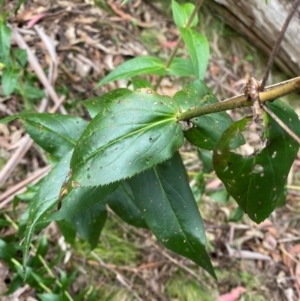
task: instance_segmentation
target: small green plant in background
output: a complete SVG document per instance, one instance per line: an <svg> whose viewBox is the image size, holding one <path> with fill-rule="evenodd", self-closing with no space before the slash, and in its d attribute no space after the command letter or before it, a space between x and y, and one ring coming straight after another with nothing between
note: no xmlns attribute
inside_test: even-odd
<svg viewBox="0 0 300 301"><path fill-rule="evenodd" d="M1 31L0 36L0 67L2 71L1 82L2 89L4 95L8 97L13 93L20 96L24 101L24 110L33 110L33 101L41 98L45 96L44 92L40 88L35 87L36 79L26 71L27 61L27 55L26 50L20 49L11 49L10 45L11 35L11 30L6 24L6 14L3 14L0 18L0 27Z"/></svg>
<svg viewBox="0 0 300 301"><path fill-rule="evenodd" d="M107 218L107 205L124 221L134 226L150 229L159 241L170 250L192 260L215 278L215 273L206 249L205 230L179 151L185 139L204 152L213 151L213 158L208 160L225 186L228 193L235 199L239 206L252 220L259 223L269 216L282 198L287 176L298 150L298 143L267 114L263 114L262 123L266 145L263 150L248 157L241 156L236 149L245 142L242 134L253 117L246 117L234 123L225 110L253 104L243 95L240 101L220 103L203 81L209 58L209 45L207 39L194 28L198 24L197 13L201 3L180 5L172 0L173 17L181 36L168 61L152 56L139 57L126 61L99 82L98 87L118 79L131 79L135 90L120 88L98 97L83 102L93 120L89 123L78 116L25 112L6 118L0 122L8 122L20 117L27 132L36 143L48 153L57 163L45 178L40 182L26 211L23 248L23 264L26 269L26 279L36 280L32 267L33 257L28 262L28 255L35 229L46 227L51 221L56 221L66 238L77 233L88 242L92 249L96 247ZM3 18L1 25L4 54L2 60L6 74L1 77L7 94L20 90L19 75L26 62L24 53L22 63L14 63L10 46L10 31ZM163 76L195 77L193 81L171 97L157 94L156 90ZM277 100L267 106L296 134L300 135L298 115L285 103ZM176 57L177 50L183 41L191 59ZM158 75L158 81L154 87L146 80L138 77L149 74ZM65 281L67 286L72 276L62 275L61 282ZM238 210L231 218L236 219L242 214ZM23 271L18 267L18 278ZM42 269L42 264L35 261Z"/></svg>
<svg viewBox="0 0 300 301"><path fill-rule="evenodd" d="M19 288L23 286L25 281L32 289L35 289L40 300L44 301L53 300L84 300L90 300L88 301L97 300L95 289L91 286L85 288L73 299L68 292L71 285L72 285L77 274L77 270L69 274L60 269L58 278L53 272L52 269L63 261L64 251L56 252L55 256L51 256L51 259L46 257L49 249L49 242L44 234L34 244L38 247L31 246L32 249L31 256L26 265L26 279L24 279L24 270L21 261L22 261L21 250L22 248L13 236L6 237L5 240L0 239L0 258L7 263L10 270L14 272L14 276L10 281L9 288L5 293L5 295L9 295L13 293ZM4 217L0 219L1 226L12 226L18 231L22 231L10 218L8 215L4 214Z"/></svg>

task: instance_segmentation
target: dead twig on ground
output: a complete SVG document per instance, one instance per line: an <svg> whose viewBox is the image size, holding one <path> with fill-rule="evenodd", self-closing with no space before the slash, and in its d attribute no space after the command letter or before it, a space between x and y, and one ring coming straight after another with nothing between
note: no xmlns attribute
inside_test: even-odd
<svg viewBox="0 0 300 301"><path fill-rule="evenodd" d="M30 148L33 142L29 135L27 133L21 140L19 146L19 147L13 154L7 162L3 168L0 173L0 185L1 187L14 169ZM39 108L39 112L44 112L46 109L48 103L47 99L43 99Z"/></svg>
<svg viewBox="0 0 300 301"><path fill-rule="evenodd" d="M28 57L29 63L43 85L44 85L46 93L50 96L53 101L55 105L50 112L54 113L59 108L62 114L66 114L66 110L62 105L64 98L59 98L50 82L47 78L44 72L37 59L31 51L27 44L22 37L18 32L16 28L10 26L12 30L12 35L15 41L19 47L26 50ZM27 133L22 139L22 142L19 147L14 153L8 161L0 173L0 186L2 186L11 173L30 148L32 144L32 140ZM46 43L47 39L45 34L41 33L41 30L37 29L38 34L43 37L43 41L47 44L47 49L49 49L50 56L54 59L54 49L51 49L50 44L52 43ZM47 100L43 100L40 106L38 112L45 112L48 104ZM54 71L49 75L54 82L55 75L55 67L50 69Z"/></svg>
<svg viewBox="0 0 300 301"><path fill-rule="evenodd" d="M8 205L11 201L15 195L21 193L26 190L26 185L27 185L31 183L35 183L45 176L51 169L51 166L47 166L38 170L29 177L15 185L5 192L0 196L0 209L2 209Z"/></svg>
<svg viewBox="0 0 300 301"><path fill-rule="evenodd" d="M43 85L47 93L51 98L55 104L60 103L60 99L57 94L52 85L51 85L44 72L36 57L32 52L27 44L16 28L9 26L12 30L12 36L13 38L21 49L25 49L27 53L28 59L28 61L30 65L35 72L40 81ZM60 106L60 112L63 114L68 114L63 106Z"/></svg>

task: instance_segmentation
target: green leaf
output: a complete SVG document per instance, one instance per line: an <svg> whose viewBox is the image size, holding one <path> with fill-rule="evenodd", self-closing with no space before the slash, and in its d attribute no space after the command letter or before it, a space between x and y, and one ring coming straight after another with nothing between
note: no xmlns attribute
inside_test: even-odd
<svg viewBox="0 0 300 301"><path fill-rule="evenodd" d="M131 82L133 86L134 90L136 90L142 88L149 88L153 89L153 87L151 83L147 80L142 78L136 77L135 77L131 79Z"/></svg>
<svg viewBox="0 0 300 301"><path fill-rule="evenodd" d="M225 189L221 189L219 190L215 190L207 194L211 200L220 204L221 205L228 205L229 196L227 191Z"/></svg>
<svg viewBox="0 0 300 301"><path fill-rule="evenodd" d="M87 109L92 119L93 118L98 114L98 113L106 108L107 104L120 97L132 93L132 91L128 89L124 88L119 88L105 94L99 97L95 97L91 99L89 99L83 102L83 104Z"/></svg>
<svg viewBox="0 0 300 301"><path fill-rule="evenodd" d="M16 255L17 251L15 248L12 244L7 244L4 240L0 239L0 259L4 261L11 266L12 265L11 260L11 258L15 258L17 254Z"/></svg>
<svg viewBox="0 0 300 301"><path fill-rule="evenodd" d="M194 68L192 63L190 59L185 59L177 57L175 57L172 61L170 66L167 71L169 75L174 76L193 76L194 74Z"/></svg>
<svg viewBox="0 0 300 301"><path fill-rule="evenodd" d="M24 284L23 277L21 277L17 274L15 274L11 280L9 284L9 288L8 289L5 293L6 296L8 296L12 294L19 289L19 288L24 286Z"/></svg>
<svg viewBox="0 0 300 301"><path fill-rule="evenodd" d="M16 58L21 68L25 67L25 66L27 63L27 54L26 50L22 49L14 49L13 52L14 57Z"/></svg>
<svg viewBox="0 0 300 301"><path fill-rule="evenodd" d="M201 199L203 194L204 194L206 186L206 184L202 170L201 170L192 178L191 183L191 189L193 194L196 201L197 202L199 202Z"/></svg>
<svg viewBox="0 0 300 301"><path fill-rule="evenodd" d="M73 149L77 141L86 127L88 123L84 120L78 117L67 115L43 113L21 113L4 119L0 122L9 122L17 118L21 118L27 132L34 141L45 150L58 159L60 159L64 157L66 153Z"/></svg>
<svg viewBox="0 0 300 301"><path fill-rule="evenodd" d="M57 226L58 224L59 229L64 237L66 242L71 245L74 245L76 237L76 232L75 228L73 224L70 220L59 220L61 221L56 221Z"/></svg>
<svg viewBox="0 0 300 301"><path fill-rule="evenodd" d="M86 127L88 123L84 120L82 118L69 115L40 113L36 114L21 114L24 126L27 132L34 141L53 156L58 159L62 159L69 151L73 149L77 141Z"/></svg>
<svg viewBox="0 0 300 301"><path fill-rule="evenodd" d="M23 264L25 266L30 243L36 226L39 223L47 223L55 220L70 219L86 211L97 203L105 203L105 198L110 194L118 187L118 183L115 183L99 187L77 187L73 189L74 183L71 182L69 187L64 187L68 192L64 197L62 201L62 208L57 212L53 212L59 198L61 192L61 188L66 180L70 172L69 167L72 152L69 152L49 173L42 181L40 188L36 196L30 204L29 211L28 223L25 234L25 239L23 249L24 253Z"/></svg>
<svg viewBox="0 0 300 301"><path fill-rule="evenodd" d="M38 247L36 252L36 256L37 255L44 257L46 256L48 250L48 246L49 246L47 237L45 234L41 236L38 241ZM40 262L38 258L39 264Z"/></svg>
<svg viewBox="0 0 300 301"><path fill-rule="evenodd" d="M15 13L14 11L15 15L16 15L21 6L25 1L26 0L19 0L15 9Z"/></svg>
<svg viewBox="0 0 300 301"><path fill-rule="evenodd" d="M13 208L15 209L19 203L19 201L28 202L32 200L36 193L39 187L39 184L37 183L35 184L28 184L26 187L26 191L22 193L15 195L15 197L13 203Z"/></svg>
<svg viewBox="0 0 300 301"><path fill-rule="evenodd" d="M29 82L21 83L19 82L15 89L17 93L18 93L25 98L33 100L38 99L45 97L45 95L44 91L34 86L33 85L33 84Z"/></svg>
<svg viewBox="0 0 300 301"><path fill-rule="evenodd" d="M8 123L18 118L19 118L19 114L15 114L17 115L8 116L4 118L0 119L0 124Z"/></svg>
<svg viewBox="0 0 300 301"><path fill-rule="evenodd" d="M10 46L11 34L11 30L7 25L6 17L2 16L0 18L0 59L1 63L7 64L7 63L10 59L9 55L10 53Z"/></svg>
<svg viewBox="0 0 300 301"><path fill-rule="evenodd" d="M213 170L212 155L212 151L207 150L198 148L198 154L199 158L202 162L202 169L204 173L211 173Z"/></svg>
<svg viewBox="0 0 300 301"><path fill-rule="evenodd" d="M26 283L32 288L36 288L36 289L40 288L40 284L43 283L44 286L48 286L49 287L55 282L55 278L52 278L45 276L38 272L36 268L34 268L27 266L26 270L27 274ZM21 265L17 265L16 268L17 271L20 276L22 276L23 275L23 271Z"/></svg>
<svg viewBox="0 0 300 301"><path fill-rule="evenodd" d="M98 243L100 234L103 228L107 218L107 214L106 205L103 203L98 203L88 209L80 214L76 216L72 219L73 224L80 235L84 240L88 241L92 249L96 247Z"/></svg>
<svg viewBox="0 0 300 301"><path fill-rule="evenodd" d="M186 27L189 19L195 7L195 5L191 3L186 3L182 5L179 5L176 1L172 0L172 9L173 17L174 21L178 28L179 27ZM198 16L196 15L193 20L190 26L191 27L193 27L197 25L198 23Z"/></svg>
<svg viewBox="0 0 300 301"><path fill-rule="evenodd" d="M3 91L6 96L9 96L14 90L17 85L19 75L19 71L17 69L13 68L7 68L7 67L3 69L2 74L2 85Z"/></svg>
<svg viewBox="0 0 300 301"><path fill-rule="evenodd" d="M200 34L194 30L189 28L180 28L180 32L186 46L194 67L194 74L197 79L204 79L204 78L208 64L209 54L209 45L207 40L205 36Z"/></svg>
<svg viewBox="0 0 300 301"><path fill-rule="evenodd" d="M186 138L193 144L198 147L209 150L214 149L222 134L232 123L230 116L225 112L209 114L191 119L190 121L193 126L192 128L184 132ZM182 90L177 92L174 96L174 100L176 100L183 112L199 107L219 102L202 80L197 80L188 85ZM236 140L236 146L240 145L242 141L240 135Z"/></svg>
<svg viewBox="0 0 300 301"><path fill-rule="evenodd" d="M27 257L31 240L33 236L35 227L38 222L44 222L46 218L45 217L49 211L57 202L61 187L69 171L69 163L71 158L72 152L69 152L48 174L41 182L40 188L36 195L30 204L28 222L25 234L25 238L23 244L23 266L26 266Z"/></svg>
<svg viewBox="0 0 300 301"><path fill-rule="evenodd" d="M178 152L171 159L129 180L135 200L136 205L143 214L149 227L160 242L174 252L189 258L202 267L214 277L215 277L214 271L205 248L206 244L205 231L201 217L190 188L184 166Z"/></svg>
<svg viewBox="0 0 300 301"><path fill-rule="evenodd" d="M42 294L37 294L37 295L40 299L42 301L61 301L61 296L57 294L49 293L44 293Z"/></svg>
<svg viewBox="0 0 300 301"><path fill-rule="evenodd" d="M73 271L71 274L67 274L64 270L61 270L60 273L60 279L59 277L60 282L62 285L61 289L65 291L69 288L71 284L73 284L76 278L77 274L77 270ZM66 301L68 301L70 300L68 297Z"/></svg>
<svg viewBox="0 0 300 301"><path fill-rule="evenodd" d="M230 217L229 221L234 222L238 222L242 220L244 213L242 209L238 206L238 207L234 209L230 215Z"/></svg>
<svg viewBox="0 0 300 301"><path fill-rule="evenodd" d="M108 6L107 0L96 0L94 1L96 6L97 6L103 11L108 12L106 13L110 14L114 15L115 13L109 5Z"/></svg>
<svg viewBox="0 0 300 301"><path fill-rule="evenodd" d="M76 297L73 297L73 300L76 301L82 301L80 300L89 301L99 301L99 290L95 288L91 283L88 287L87 285L84 289L80 289L82 290L76 294Z"/></svg>
<svg viewBox="0 0 300 301"><path fill-rule="evenodd" d="M102 186L84 187L78 187L72 188L73 181L72 180L67 189L68 193L63 197L62 202L62 206L60 210L47 215L43 216L45 222L55 221L67 219L71 219L76 216L81 214L86 211L93 206L99 203L106 203L105 199L112 193L116 190L119 184L118 182L112 183L109 185ZM58 200L58 196L57 194L56 200Z"/></svg>
<svg viewBox="0 0 300 301"><path fill-rule="evenodd" d="M245 118L237 122L224 132L214 152L213 159L214 167L217 174L224 184L228 192L253 221L259 223L268 217L275 208L283 193L289 171L298 151L298 144L273 120L267 115L264 116L264 125L266 145L259 153L255 153L248 157L245 157L229 150L230 143L237 133L244 131L251 118ZM300 133L300 124L297 114L285 102L277 101L267 106L289 127L299 135Z"/></svg>
<svg viewBox="0 0 300 301"><path fill-rule="evenodd" d="M97 88L109 82L122 79L126 79L132 77L140 75L151 74L162 76L166 74L166 69L163 62L159 58L148 56L140 56L142 57L137 57L129 60L125 62L117 67L104 78L100 81L96 88Z"/></svg>
<svg viewBox="0 0 300 301"><path fill-rule="evenodd" d="M121 218L127 223L136 227L147 228L144 217L136 206L134 202L134 197L130 186L127 181L122 181L117 190L106 198L107 203L112 210Z"/></svg>
<svg viewBox="0 0 300 301"><path fill-rule="evenodd" d="M128 96L124 96L115 100L105 110L101 112L93 119L80 138L75 148L71 162L71 166L73 173L71 180L79 183L81 187L104 185L130 177L147 169L171 157L174 152L183 144L183 134L177 122L176 116L178 112L178 105L170 97L164 96L160 96L150 89L142 89L134 92Z"/></svg>

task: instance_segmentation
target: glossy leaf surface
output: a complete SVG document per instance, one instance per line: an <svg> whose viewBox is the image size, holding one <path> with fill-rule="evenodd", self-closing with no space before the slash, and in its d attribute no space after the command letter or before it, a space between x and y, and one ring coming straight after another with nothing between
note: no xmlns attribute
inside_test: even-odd
<svg viewBox="0 0 300 301"><path fill-rule="evenodd" d="M66 219L70 219L88 210L96 204L101 203L105 203L106 196L108 196L116 190L119 184L118 182L112 183L109 185L100 186L84 187L78 187L72 188L72 180L67 188L68 192L63 198L62 201L62 205L61 209L50 214L45 217L45 221L61 220Z"/></svg>
<svg viewBox="0 0 300 301"><path fill-rule="evenodd" d="M178 110L178 105L170 98L166 96L161 96L155 93L150 89L142 89L134 92L128 96L124 96L113 101L105 110L101 112L94 118L86 129L76 145L71 162L71 167L73 172L73 176L71 180L78 182L81 187L104 185L130 177L147 169L171 157L174 152L183 144L183 135L182 131L177 123L176 117Z"/></svg>
<svg viewBox="0 0 300 301"><path fill-rule="evenodd" d="M107 218L107 214L106 205L103 203L98 203L73 218L72 221L76 229L79 234L84 240L88 241L92 249L96 247L98 243L100 235Z"/></svg>
<svg viewBox="0 0 300 301"><path fill-rule="evenodd" d="M224 184L229 194L236 200L239 205L249 216L254 221L258 223L267 218L275 208L282 196L290 168L296 157L298 150L298 144L274 121L266 114L264 118L265 125L264 127L265 131L266 147L262 149L259 153L246 157L229 150L230 143L237 133L245 130L248 123L251 122L251 118L245 118L237 122L224 132L214 152L213 159L215 171ZM277 100L277 101L267 106L287 125L299 135L300 131L300 125L297 114L285 103Z"/></svg>
<svg viewBox="0 0 300 301"><path fill-rule="evenodd" d="M27 132L35 142L48 152L58 159L60 159L64 157L66 153L73 149L77 141L86 127L88 123L81 118L69 115L39 113L35 114L21 115L23 122L25 128Z"/></svg>
<svg viewBox="0 0 300 301"><path fill-rule="evenodd" d="M226 112L209 114L194 118L189 121L193 124L192 128L184 132L185 137L193 144L204 149L213 150L225 129L226 129L232 124L232 120ZM178 102L181 109L184 112L196 108L219 102L216 98L205 84L200 80L196 80L174 95L174 99ZM242 142L241 141L236 141L237 146Z"/></svg>
<svg viewBox="0 0 300 301"><path fill-rule="evenodd" d="M76 237L76 231L74 226L70 220L59 220L61 221L56 221L57 226L58 226L61 233L64 236L65 242L71 245L74 245Z"/></svg>
<svg viewBox="0 0 300 301"><path fill-rule="evenodd" d="M27 132L34 141L41 147L56 158L60 159L64 157L66 153L73 149L77 141L86 127L88 123L81 118L69 115L41 113L21 113L21 114L10 116L0 122L8 122L20 117Z"/></svg>
<svg viewBox="0 0 300 301"><path fill-rule="evenodd" d="M42 181L39 190L33 200L30 204L28 220L28 224L26 229L24 247L24 257L23 262L25 266L29 245L37 223L42 223L50 222L54 220L70 219L88 210L93 206L99 203L105 203L105 198L110 194L118 187L118 183L97 187L79 187L73 188L74 183L71 182L69 187L65 187L69 192L62 198L62 206L59 211L55 211L56 209L62 186L67 178L70 171L69 165L72 154L72 152L70 152L56 165Z"/></svg>
<svg viewBox="0 0 300 301"><path fill-rule="evenodd" d="M25 239L23 243L23 266L27 265L26 264L29 247L37 223L40 222L45 221L44 217L53 207L57 202L61 187L69 171L69 164L71 157L72 153L70 151L49 173L42 181L40 185L40 188L36 195L30 204L30 208L29 212L28 221L25 234Z"/></svg>
<svg viewBox="0 0 300 301"><path fill-rule="evenodd" d="M135 90L143 88L149 88L153 89L153 85L147 80L143 78L139 77L134 77L131 79L131 83L134 89Z"/></svg>
<svg viewBox="0 0 300 301"><path fill-rule="evenodd" d="M209 272L213 276L215 276L210 260L205 248L206 244L205 232L202 220L197 206L189 185L185 169L178 152L172 158L165 162L136 176L129 180L133 193L135 202L144 216L147 224L159 241L171 250L192 260Z"/></svg>
<svg viewBox="0 0 300 301"><path fill-rule="evenodd" d="M125 62L117 67L112 71L103 79L98 83L97 88L109 82L122 79L126 79L132 77L140 75L150 74L154 74L162 76L166 74L166 69L163 62L158 58L150 56L141 56L129 60Z"/></svg>
<svg viewBox="0 0 300 301"><path fill-rule="evenodd" d="M175 57L172 61L170 66L168 69L168 74L174 76L193 76L194 74L194 68L192 63L191 60L187 59L179 58L180 57Z"/></svg>
<svg viewBox="0 0 300 301"><path fill-rule="evenodd" d="M180 32L186 46L194 67L194 74L197 79L204 79L205 73L208 65L209 53L209 45L206 37L200 34L196 31L192 29L188 28L180 28Z"/></svg>
<svg viewBox="0 0 300 301"><path fill-rule="evenodd" d="M128 89L124 88L119 88L105 94L99 97L97 97L84 101L83 104L87 109L91 117L92 118L93 118L101 111L105 109L108 104L119 97L132 93L133 92Z"/></svg>
<svg viewBox="0 0 300 301"><path fill-rule="evenodd" d="M134 202L134 197L130 186L127 181L123 180L120 184L116 191L114 192L105 199L110 208L121 218L126 222L131 225L138 227L147 228L147 224L145 223L145 219L138 208Z"/></svg>

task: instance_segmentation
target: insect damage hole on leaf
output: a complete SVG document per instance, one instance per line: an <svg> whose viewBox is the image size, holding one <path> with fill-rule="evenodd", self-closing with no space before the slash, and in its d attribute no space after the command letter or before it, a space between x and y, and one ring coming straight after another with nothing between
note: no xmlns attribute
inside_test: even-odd
<svg viewBox="0 0 300 301"><path fill-rule="evenodd" d="M266 114L264 114L264 123L257 136L259 137L255 145L243 147L241 151L231 151L230 144L237 132L244 132L254 124L250 117L245 118L237 122L228 128L223 134L215 149L213 156L213 161L216 173L224 184L228 192L237 202L242 209L248 214L250 218L256 222L260 222L267 218L274 209L284 193L284 187L286 183L286 177L297 154L298 148L297 142L292 138L272 119ZM296 114L285 102L277 101L269 105L274 112L285 122L291 118L295 121L291 126L297 133L300 127L298 119L294 117Z"/></svg>
<svg viewBox="0 0 300 301"><path fill-rule="evenodd" d="M260 120L251 118L247 124L244 130L245 131L238 130L235 135L235 137L238 135L242 135L242 136L246 142L242 145L237 148L232 148L234 152L238 153L244 156L253 156L259 153L265 148L268 143L268 137L264 136L266 124L263 124L263 120Z"/></svg>
<svg viewBox="0 0 300 301"><path fill-rule="evenodd" d="M180 127L183 131L187 131L193 127L193 123L189 120L185 121L178 121L178 123Z"/></svg>
<svg viewBox="0 0 300 301"><path fill-rule="evenodd" d="M263 166L259 164L255 164L252 171L255 173L263 173L264 169L264 167Z"/></svg>

